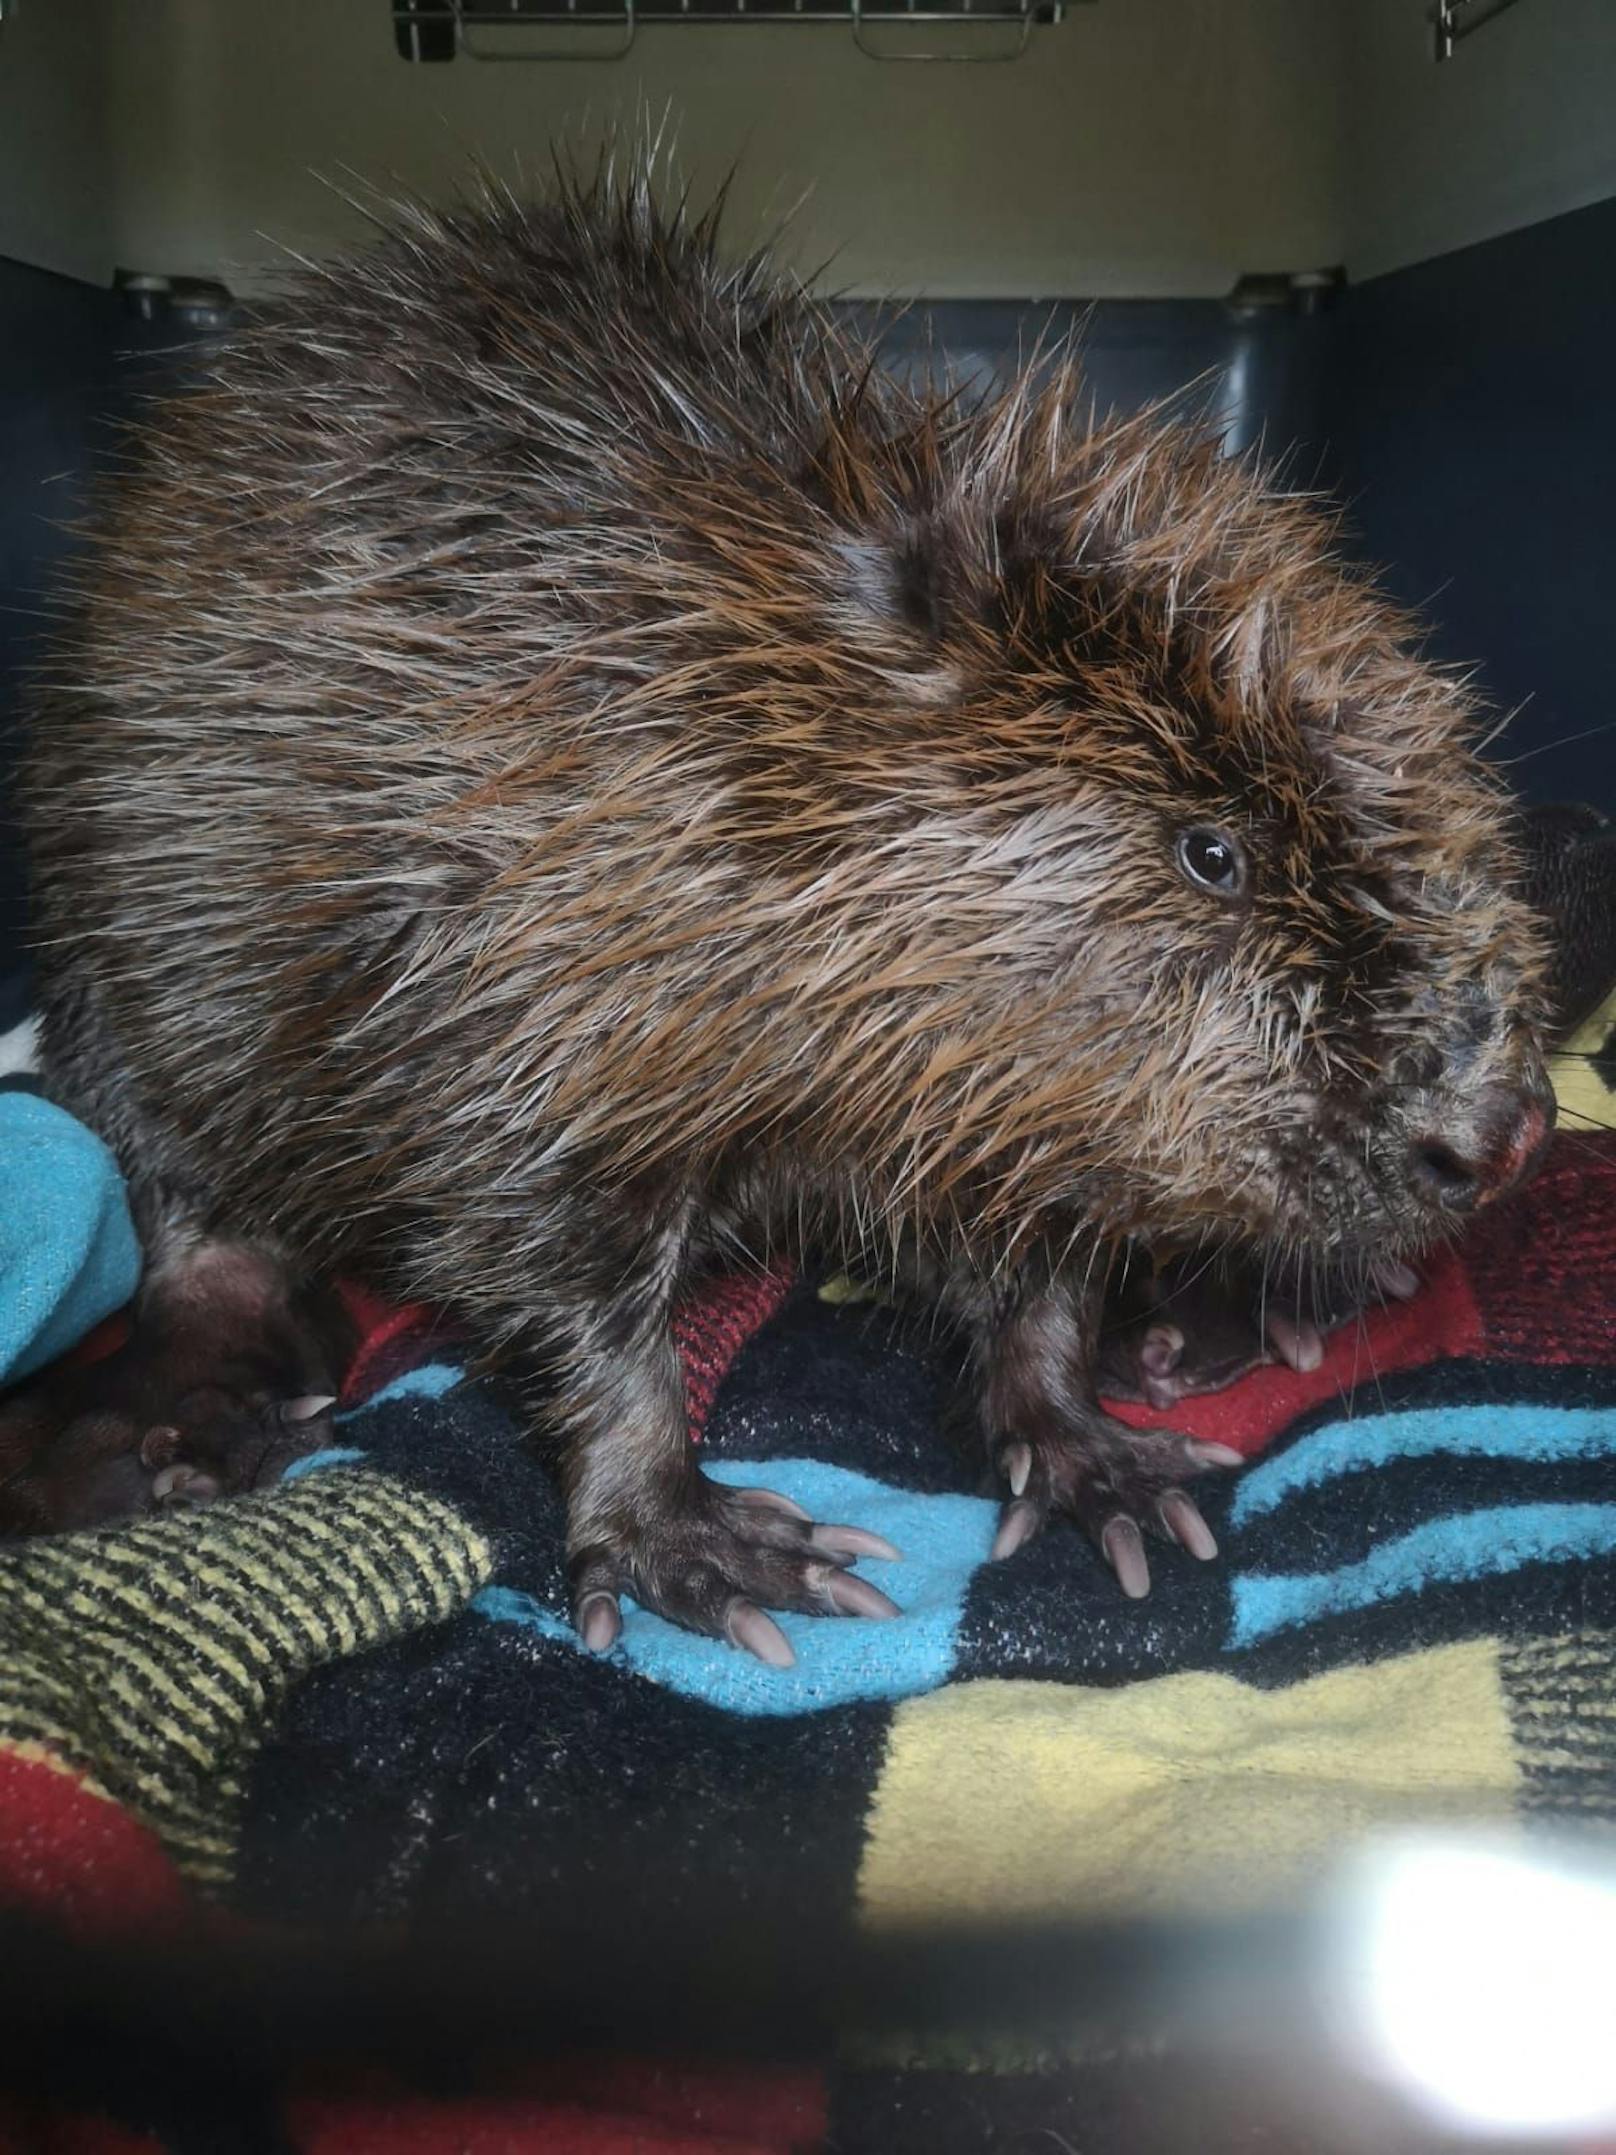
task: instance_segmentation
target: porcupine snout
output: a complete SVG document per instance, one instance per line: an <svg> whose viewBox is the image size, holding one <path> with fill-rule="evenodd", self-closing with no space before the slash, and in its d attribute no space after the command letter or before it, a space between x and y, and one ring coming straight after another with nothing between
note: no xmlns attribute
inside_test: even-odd
<svg viewBox="0 0 1616 2155"><path fill-rule="evenodd" d="M1475 1088L1437 1087L1408 1142L1407 1175L1416 1200L1440 1213L1463 1216L1484 1206L1520 1185L1539 1165L1555 1125L1555 1100L1542 1059L1536 1048L1523 1043L1510 1075L1495 1077Z"/></svg>
<svg viewBox="0 0 1616 2155"><path fill-rule="evenodd" d="M1461 1215L1474 1211L1518 1186L1539 1163L1553 1129L1554 1107L1547 1091L1501 1085L1488 1088L1465 1104L1465 1110L1434 1122L1410 1140L1408 1159L1409 1178L1417 1198L1439 1211Z"/></svg>

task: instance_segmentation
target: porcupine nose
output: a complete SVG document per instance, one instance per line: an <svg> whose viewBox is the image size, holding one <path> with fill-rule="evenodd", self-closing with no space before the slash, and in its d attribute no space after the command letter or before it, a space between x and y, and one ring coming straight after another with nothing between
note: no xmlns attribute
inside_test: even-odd
<svg viewBox="0 0 1616 2155"><path fill-rule="evenodd" d="M1492 1084L1464 1104L1464 1111L1448 1123L1419 1133L1409 1147L1409 1174L1415 1190L1431 1206L1454 1215L1475 1211L1519 1185L1539 1163L1554 1125L1554 1100L1545 1079L1521 1085Z"/></svg>

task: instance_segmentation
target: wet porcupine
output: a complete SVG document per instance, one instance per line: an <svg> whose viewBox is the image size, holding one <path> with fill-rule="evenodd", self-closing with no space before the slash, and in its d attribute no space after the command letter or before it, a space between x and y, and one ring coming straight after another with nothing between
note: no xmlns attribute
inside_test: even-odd
<svg viewBox="0 0 1616 2155"><path fill-rule="evenodd" d="M1322 515L1162 414L1095 426L1065 360L970 405L889 381L810 296L763 260L725 267L712 216L660 211L645 170L563 182L530 206L491 186L446 212L395 206L371 252L298 280L157 412L84 560L36 728L27 783L50 1081L120 1152L158 1273L237 1237L455 1309L491 1358L535 1371L534 1418L559 1445L579 1627L594 1647L616 1637L619 1593L778 1661L790 1654L765 1608L881 1615L892 1606L848 1568L873 1540L711 1483L691 1457L669 1307L701 1263L782 1235L880 1251L963 1326L988 1453L1012 1485L999 1550L1063 1513L1093 1534L1130 1592L1148 1583L1141 1528L1214 1553L1184 1483L1234 1455L1115 1423L1094 1396L1095 1333L1109 1252L1235 1242L1361 1269L1417 1249L1527 1171L1553 1114L1536 1042L1543 954L1462 687L1418 659L1408 625L1339 562Z"/></svg>

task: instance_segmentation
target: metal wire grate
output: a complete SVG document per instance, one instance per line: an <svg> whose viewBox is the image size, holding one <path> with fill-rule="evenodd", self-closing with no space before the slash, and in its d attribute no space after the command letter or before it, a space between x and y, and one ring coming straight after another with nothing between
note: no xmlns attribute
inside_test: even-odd
<svg viewBox="0 0 1616 2155"><path fill-rule="evenodd" d="M1435 58L1439 61L1450 60L1459 44L1516 4L1516 0L1435 0L1428 14L1433 29Z"/></svg>
<svg viewBox="0 0 1616 2155"><path fill-rule="evenodd" d="M835 23L848 28L861 50L876 59L963 60L1014 59L1027 48L1033 27L1061 22L1067 6L1093 4L1093 0L389 0L397 53L412 63L440 63L463 57L486 61L587 60L621 58L642 26L676 23ZM946 49L935 49L926 33L946 33Z"/></svg>

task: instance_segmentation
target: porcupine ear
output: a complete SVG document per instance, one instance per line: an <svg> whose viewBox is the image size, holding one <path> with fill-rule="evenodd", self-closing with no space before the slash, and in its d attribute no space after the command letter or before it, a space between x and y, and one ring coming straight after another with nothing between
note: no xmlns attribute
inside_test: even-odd
<svg viewBox="0 0 1616 2155"><path fill-rule="evenodd" d="M929 696L954 677L949 662L950 647L969 614L977 579L972 578L958 532L942 514L910 515L875 535L846 542L841 550L848 573L845 622L858 646L910 679Z"/></svg>
<svg viewBox="0 0 1616 2155"><path fill-rule="evenodd" d="M1068 523L1048 505L1046 467L1060 453L1067 401L1064 374L1042 397L1023 384L949 444L938 428L896 445L883 443L865 464L835 435L816 461L815 476L846 534L838 549L844 568L842 620L856 644L910 684L926 702L958 692L961 666L985 627L997 635L1045 600L1070 552ZM1028 458L1037 466L1038 485L1029 485Z"/></svg>
<svg viewBox="0 0 1616 2155"><path fill-rule="evenodd" d="M872 658L886 683L906 703L937 710L956 702L963 682L959 653L965 608L965 579L946 532L929 517L905 517L904 521L865 539L846 540L839 549L847 572L837 613L840 633L868 663Z"/></svg>
<svg viewBox="0 0 1616 2155"><path fill-rule="evenodd" d="M957 532L943 516L936 514L911 519L889 542L890 605L903 627L933 649L940 649L958 623L968 588Z"/></svg>

